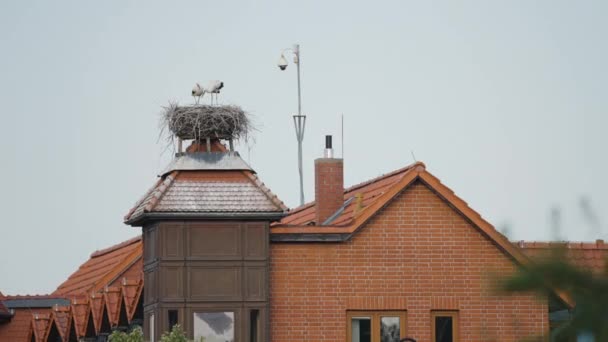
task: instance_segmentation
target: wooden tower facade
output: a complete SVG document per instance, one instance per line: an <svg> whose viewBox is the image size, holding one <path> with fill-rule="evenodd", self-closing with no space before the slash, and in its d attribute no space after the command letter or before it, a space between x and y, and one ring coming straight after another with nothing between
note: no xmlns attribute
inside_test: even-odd
<svg viewBox="0 0 608 342"><path fill-rule="evenodd" d="M287 208L257 177L255 173L236 152L228 151L217 140L212 142L211 150L203 144L193 143L185 153L179 153L155 185L135 206L125 218L125 223L142 228L144 248L144 332L146 341L158 341L163 333L170 330L173 325L180 324L189 337L197 340L203 337L205 342L222 341L269 341L269 224L283 216Z"/></svg>

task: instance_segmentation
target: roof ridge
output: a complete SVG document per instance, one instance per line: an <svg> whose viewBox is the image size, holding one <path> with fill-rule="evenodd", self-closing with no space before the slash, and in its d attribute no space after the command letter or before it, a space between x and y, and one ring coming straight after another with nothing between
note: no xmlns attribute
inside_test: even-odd
<svg viewBox="0 0 608 342"><path fill-rule="evenodd" d="M154 208L160 201L167 190L175 180L180 171L174 171L169 174L166 177L157 187L154 191L150 200L144 207L144 212L151 212Z"/></svg>
<svg viewBox="0 0 608 342"><path fill-rule="evenodd" d="M110 270L101 277L94 283L93 283L91 288L98 291L109 285L132 266L134 265L136 261L142 258L143 254L143 247L141 244L140 246L124 257L122 262L116 265Z"/></svg>
<svg viewBox="0 0 608 342"><path fill-rule="evenodd" d="M315 204L315 201L310 201L312 202L309 202L294 208L289 210L289 215L299 212L312 206Z"/></svg>
<svg viewBox="0 0 608 342"><path fill-rule="evenodd" d="M351 186L347 188L345 188L344 192L350 192L359 188L363 187L367 185L390 177L395 175L409 170L419 165L425 166L423 162L416 162L406 166L381 175L360 183Z"/></svg>
<svg viewBox="0 0 608 342"><path fill-rule="evenodd" d="M67 299L65 296L52 294L35 294L33 295L27 294L23 295L5 295L1 298L4 300L26 300L45 299Z"/></svg>
<svg viewBox="0 0 608 342"><path fill-rule="evenodd" d="M356 184L350 186L344 189L344 194L351 192L357 189L390 177L400 173L405 172L419 165L426 167L424 162L416 162L408 165L381 175ZM289 215L292 215L308 208L314 205L317 201L311 201L309 202L289 210Z"/></svg>
<svg viewBox="0 0 608 342"><path fill-rule="evenodd" d="M273 193L257 175L256 173L252 172L242 171L248 178L253 184L260 188L266 197L274 204L280 209L284 212L288 210L287 206L285 205L283 201L279 199L277 195Z"/></svg>
<svg viewBox="0 0 608 342"><path fill-rule="evenodd" d="M141 241L142 237L143 236L139 235L137 236L127 240L111 246L94 252L90 255L90 258L93 258L105 255L135 243Z"/></svg>
<svg viewBox="0 0 608 342"><path fill-rule="evenodd" d="M126 221L131 218L131 217L150 195L164 180L161 176L159 178L152 187L151 187L145 192L144 196L137 200L135 204L133 206L123 218L124 221Z"/></svg>

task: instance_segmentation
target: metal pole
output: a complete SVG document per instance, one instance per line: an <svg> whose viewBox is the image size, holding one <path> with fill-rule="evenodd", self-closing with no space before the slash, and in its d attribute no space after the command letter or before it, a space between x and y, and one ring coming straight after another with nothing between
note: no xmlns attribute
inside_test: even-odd
<svg viewBox="0 0 608 342"><path fill-rule="evenodd" d="M293 118L296 132L296 136L298 143L298 165L300 180L300 205L304 204L303 180L302 157L302 145L305 129L306 115L294 115Z"/></svg>
<svg viewBox="0 0 608 342"><path fill-rule="evenodd" d="M304 135L306 116L302 115L301 108L301 93L300 70L300 53L299 44L295 44L293 49L295 56L295 63L297 66L297 79L298 101L298 113L297 117L298 118L294 117L294 122L296 130L296 135L298 142L298 164L300 183L300 205L304 205L305 200L304 198L303 177L302 154L302 144Z"/></svg>
<svg viewBox="0 0 608 342"><path fill-rule="evenodd" d="M296 57L297 73L297 79L298 99L298 115L300 116L302 115L301 110L301 95L300 74L300 54L299 45L297 44L295 45L294 46L294 52Z"/></svg>

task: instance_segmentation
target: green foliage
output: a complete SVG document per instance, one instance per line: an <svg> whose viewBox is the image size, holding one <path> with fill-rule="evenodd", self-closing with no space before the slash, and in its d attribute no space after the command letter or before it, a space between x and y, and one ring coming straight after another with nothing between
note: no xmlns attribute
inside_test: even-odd
<svg viewBox="0 0 608 342"><path fill-rule="evenodd" d="M547 297L557 292L565 296L571 301L575 303L575 308L571 314L571 319L554 330L551 337L553 341L574 341L578 335L586 332L594 335L596 341L608 341L608 270L601 274L596 274L571 264L566 259L564 250L555 249L550 256L536 263L522 268L514 275L502 282L502 289L510 293L535 292Z"/></svg>
<svg viewBox="0 0 608 342"><path fill-rule="evenodd" d="M120 331L114 331L109 337L109 342L144 342L144 338L143 333L141 327L135 327L131 332L127 333ZM183 330L180 325L175 325L170 332L165 332L161 337L160 342L193 342L190 340L188 340ZM204 338L201 338L195 342L204 342Z"/></svg>
<svg viewBox="0 0 608 342"><path fill-rule="evenodd" d="M170 332L165 332L161 337L160 342L188 342L188 340L183 330L179 324L175 324Z"/></svg>
<svg viewBox="0 0 608 342"><path fill-rule="evenodd" d="M132 332L127 333L120 331L114 331L109 337L109 341L112 342L143 342L143 332L141 328L142 327L135 327L135 328L130 331Z"/></svg>

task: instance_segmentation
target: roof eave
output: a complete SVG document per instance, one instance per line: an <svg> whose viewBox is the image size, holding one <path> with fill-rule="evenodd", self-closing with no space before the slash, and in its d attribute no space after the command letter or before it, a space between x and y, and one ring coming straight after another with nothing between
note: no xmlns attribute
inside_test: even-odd
<svg viewBox="0 0 608 342"><path fill-rule="evenodd" d="M132 226L141 226L150 221L183 220L199 220L203 219L210 220L262 220L275 221L279 220L285 216L287 212L279 211L276 212L271 212L202 212L193 213L195 212L161 212L145 213L134 218L124 221L125 224Z"/></svg>
<svg viewBox="0 0 608 342"><path fill-rule="evenodd" d="M323 234L315 233L297 233L295 234L270 234L270 241L273 242L315 242L313 243L324 242L332 243L343 242L349 240L352 234L348 233L321 233Z"/></svg>

